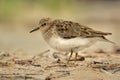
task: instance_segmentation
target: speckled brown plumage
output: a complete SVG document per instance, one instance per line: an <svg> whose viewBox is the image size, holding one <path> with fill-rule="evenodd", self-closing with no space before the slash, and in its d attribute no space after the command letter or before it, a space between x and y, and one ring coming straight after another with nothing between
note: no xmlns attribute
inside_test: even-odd
<svg viewBox="0 0 120 80"><path fill-rule="evenodd" d="M60 19L56 20L52 21L51 25L52 23L51 27L56 27L54 28L57 34L61 37L67 39L78 37L84 37L82 38L93 37L102 37L106 35L111 35L111 33L107 33L99 31L93 30L93 29L86 26L84 26L80 24L75 22L70 21L58 20Z"/></svg>

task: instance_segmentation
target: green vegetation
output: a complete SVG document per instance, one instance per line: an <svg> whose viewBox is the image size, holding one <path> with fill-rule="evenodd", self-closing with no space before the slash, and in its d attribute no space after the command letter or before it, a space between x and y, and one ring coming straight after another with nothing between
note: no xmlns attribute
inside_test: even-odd
<svg viewBox="0 0 120 80"><path fill-rule="evenodd" d="M18 14L20 14L18 13L25 9L26 9L41 8L39 7L45 8L49 10L54 12L58 12L61 8L62 7L70 7L68 6L72 5L72 0L0 0L0 21L3 21L11 18Z"/></svg>

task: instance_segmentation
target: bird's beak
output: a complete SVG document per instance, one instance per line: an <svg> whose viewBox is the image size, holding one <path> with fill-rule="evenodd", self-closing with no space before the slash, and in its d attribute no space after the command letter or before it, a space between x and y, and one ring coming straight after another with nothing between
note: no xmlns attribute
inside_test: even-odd
<svg viewBox="0 0 120 80"><path fill-rule="evenodd" d="M38 27L34 29L29 32L30 33L31 33L40 29L40 27Z"/></svg>

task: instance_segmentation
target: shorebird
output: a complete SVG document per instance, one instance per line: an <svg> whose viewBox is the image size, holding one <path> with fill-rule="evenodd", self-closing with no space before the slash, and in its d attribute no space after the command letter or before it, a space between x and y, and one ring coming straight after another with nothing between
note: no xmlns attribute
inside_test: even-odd
<svg viewBox="0 0 120 80"><path fill-rule="evenodd" d="M57 19L53 20L50 18L44 18L40 20L39 25L39 26L29 32L31 33L35 31L40 30L44 39L52 48L57 50L60 51L68 53L70 53L70 54L69 58L67 62L68 64L74 52L75 54L75 59L77 59L78 53L78 51L82 50L90 46L96 42L99 41L104 41L112 43L114 42L111 41L104 37L108 35L109 35L113 34L111 33L98 31L88 27L80 24L76 22L68 21L60 19Z"/></svg>

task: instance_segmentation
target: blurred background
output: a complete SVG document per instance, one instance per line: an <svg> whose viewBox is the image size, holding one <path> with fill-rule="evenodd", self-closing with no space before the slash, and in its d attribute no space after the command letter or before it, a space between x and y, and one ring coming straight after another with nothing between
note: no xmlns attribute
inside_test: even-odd
<svg viewBox="0 0 120 80"><path fill-rule="evenodd" d="M49 17L53 19L59 19L70 20L76 22L78 22L84 25L86 25L94 29L106 32L110 32L114 34L110 36L107 36L107 38L114 42L118 45L120 45L120 35L119 37L120 31L120 0L0 0L0 50L15 52L17 51L21 51L25 52L29 54L33 54L41 52L49 48L47 44L45 43L40 34L40 31L35 32L31 34L30 35L29 31L37 26L40 19L45 17ZM108 43L95 43L97 44L93 45L91 49L102 48L106 49L110 49L112 45Z"/></svg>

